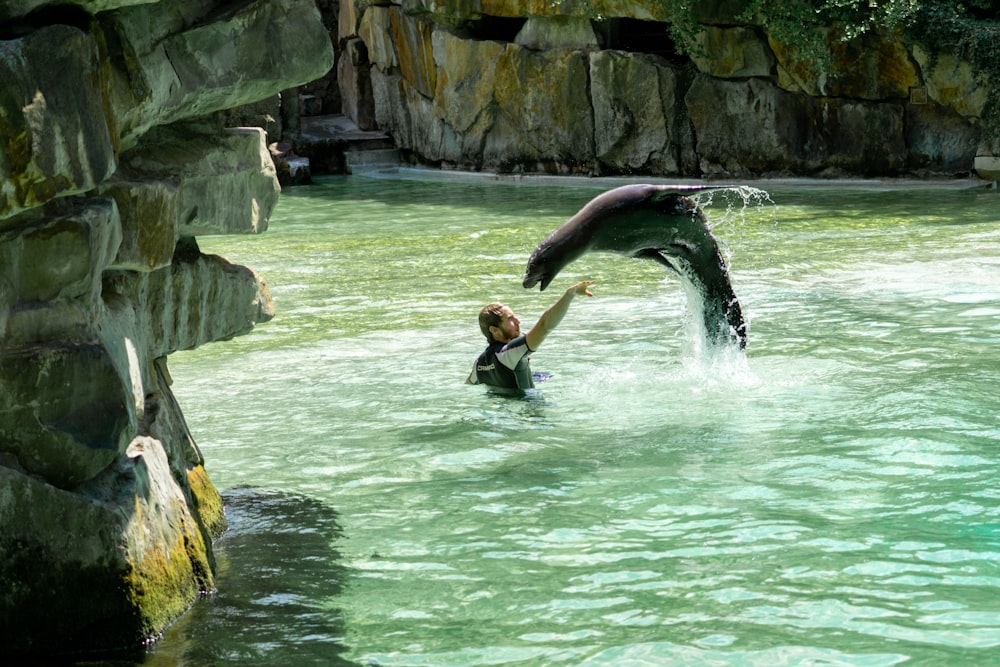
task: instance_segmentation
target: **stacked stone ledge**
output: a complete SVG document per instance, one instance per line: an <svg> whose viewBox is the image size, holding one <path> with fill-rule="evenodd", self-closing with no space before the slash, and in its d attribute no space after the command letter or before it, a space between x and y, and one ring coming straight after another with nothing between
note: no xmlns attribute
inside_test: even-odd
<svg viewBox="0 0 1000 667"><path fill-rule="evenodd" d="M212 2L195 0L141 4L85 1L61 23L39 26L37 15L25 18L44 1L0 2L0 24L13 28L0 36L0 359L0 582L0 654L35 655L135 646L155 636L202 593L214 589L212 541L226 526L221 498L206 474L203 459L172 393L166 357L173 352L244 334L274 315L266 284L253 270L198 251L196 236L263 232L280 191L262 129L222 129L216 114L313 80L333 67L332 47L314 4L305 0L258 0L216 12Z"/></svg>
<svg viewBox="0 0 1000 667"><path fill-rule="evenodd" d="M391 135L401 150L419 162L442 167L490 171L701 178L963 176L973 172L975 156L995 154L982 135L981 124L987 92L977 71L948 53L928 55L916 44L903 43L897 35L873 33L844 44L830 34L831 57L841 66L839 75L825 75L794 50L770 37L765 25L737 25L738 2L694 2L702 52L692 57L667 57L620 48L602 31L618 20L657 22L667 42L661 5L636 1L549 2L544 0L400 0L368 3L342 2L338 34L349 60L342 56L340 84L345 114ZM521 26L514 35L478 35L468 26L496 24Z"/></svg>

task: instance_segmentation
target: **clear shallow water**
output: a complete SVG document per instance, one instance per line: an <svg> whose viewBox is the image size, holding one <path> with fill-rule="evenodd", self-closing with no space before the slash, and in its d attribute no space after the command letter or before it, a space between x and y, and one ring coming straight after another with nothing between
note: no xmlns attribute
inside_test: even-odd
<svg viewBox="0 0 1000 667"><path fill-rule="evenodd" d="M979 190L863 191L774 188L771 203L746 208L733 194L717 194L703 205L730 257L734 286L751 324L747 353L707 358L693 337L680 285L656 264L592 254L569 266L544 294L519 287L525 260L538 242L603 188L351 178L285 191L266 235L201 240L202 248L258 269L271 285L278 316L246 337L170 357L174 389L227 504L231 529L218 545L220 589L180 619L142 661L151 665L971 665L1000 664L1000 429L1000 192ZM482 344L475 317L490 300L504 300L528 326L572 281L595 278L593 299L577 299L563 323L533 358L533 368L554 374L528 401L495 397L462 382Z"/></svg>

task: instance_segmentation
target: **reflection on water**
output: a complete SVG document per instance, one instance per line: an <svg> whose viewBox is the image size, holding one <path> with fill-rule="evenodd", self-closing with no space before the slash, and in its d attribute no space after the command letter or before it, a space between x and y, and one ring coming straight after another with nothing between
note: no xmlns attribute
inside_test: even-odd
<svg viewBox="0 0 1000 667"><path fill-rule="evenodd" d="M997 387L1000 382L1000 234L997 192L922 188L909 191L767 188L774 203L745 207L740 196L714 193L704 207L727 252L735 288L750 322L747 354L708 359L694 342L685 295L661 266L615 256L588 255L567 268L545 294L519 288L526 258L537 243L603 188L599 185L550 187L473 182L438 183L352 177L285 191L269 231L260 238L203 240L202 247L258 269L270 284L279 315L247 337L170 357L175 390L217 485L225 491L232 529L219 545L219 591L195 605L144 658L150 664L566 665L989 664L1000 656L1000 467ZM485 302L504 300L529 325L564 287L587 277L597 280L594 299L580 300L533 358L533 368L553 374L530 400L511 400L462 384L482 343L474 317Z"/></svg>
<svg viewBox="0 0 1000 667"><path fill-rule="evenodd" d="M223 492L229 528L216 545L218 591L205 597L171 627L144 664L164 667L182 665L197 667L231 663L243 665L319 664L330 665L351 664L341 658L344 651L344 621L335 603L347 576L334 545L341 535L335 510L318 499L268 489L240 487ZM294 662L286 662L294 654Z"/></svg>

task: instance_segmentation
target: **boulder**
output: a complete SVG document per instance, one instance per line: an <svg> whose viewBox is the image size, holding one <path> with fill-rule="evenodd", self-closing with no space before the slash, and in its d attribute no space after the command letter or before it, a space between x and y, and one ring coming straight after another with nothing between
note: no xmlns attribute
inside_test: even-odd
<svg viewBox="0 0 1000 667"><path fill-rule="evenodd" d="M106 116L100 89L92 84L99 76L98 45L92 36L68 25L54 25L30 33L19 39L0 41L0 145L5 147L0 153L0 230L4 225L3 219L22 211L39 206L54 198L87 191L109 177L116 167L114 138L109 129L112 120Z"/></svg>
<svg viewBox="0 0 1000 667"><path fill-rule="evenodd" d="M431 99L419 91L408 78L400 74L382 74L380 68L372 68L372 86L375 102L375 119L379 127L392 135L399 147L418 152L424 161L463 167L481 168L486 134L493 129L496 103L494 95L497 59L505 52L504 46L495 42L462 40L442 29L433 34L433 57L435 61L435 93Z"/></svg>
<svg viewBox="0 0 1000 667"><path fill-rule="evenodd" d="M921 82L908 50L899 41L871 32L857 38L845 41L833 30L829 28L827 38L833 69L829 72L823 72L812 58L804 57L793 48L769 36L769 45L776 58L781 87L792 92L803 92L814 97L832 96L876 101L885 100L906 100L912 88Z"/></svg>
<svg viewBox="0 0 1000 667"><path fill-rule="evenodd" d="M974 163L974 167L977 175L981 178L992 181L1000 181L1000 157L988 156L975 156Z"/></svg>
<svg viewBox="0 0 1000 667"><path fill-rule="evenodd" d="M137 438L96 478L71 490L59 488L7 466L0 466L0 488L5 502L0 503L0 551L7 555L0 563L0 578L8 583L0 593L0 639L8 651L39 654L66 652L85 646L117 647L126 644L139 645L184 611L200 594L215 588L210 543L226 526L220 499L199 465L188 468L184 487L178 484L159 439Z"/></svg>
<svg viewBox="0 0 1000 667"><path fill-rule="evenodd" d="M269 321L274 315L273 303L265 281L252 269L232 263L221 257L199 253L191 240L182 240L174 262L168 268L148 273L126 271L108 273L103 297L108 305L110 318L135 315L134 328L143 338L145 358L155 359L180 350L192 349L208 342L227 340L251 331L256 324Z"/></svg>
<svg viewBox="0 0 1000 667"><path fill-rule="evenodd" d="M303 112L298 103L298 88L289 88L277 94L273 94L256 102L219 112L215 126L216 131L220 122L226 128L248 127L261 128L267 137L269 143L282 136L293 134L298 131L298 114Z"/></svg>
<svg viewBox="0 0 1000 667"><path fill-rule="evenodd" d="M900 104L858 102L834 98L813 98L807 95L790 93L759 79L729 82L698 75L684 99L694 126L701 171L708 176L744 176L787 173L814 175L849 173L868 175L899 173L906 165L906 150L903 133L903 111ZM823 124L810 122L814 118L823 118Z"/></svg>
<svg viewBox="0 0 1000 667"><path fill-rule="evenodd" d="M462 39L446 31L435 31L433 39L434 55L438 73L433 102L435 114L458 133L464 136L478 133L472 128L479 127L478 144L482 143L482 125L491 126L494 114L497 65L506 49L505 45L496 41ZM478 143L473 138L472 145ZM487 121L480 125L480 120Z"/></svg>
<svg viewBox="0 0 1000 667"><path fill-rule="evenodd" d="M111 180L107 181L99 188L99 192L108 195L116 202L120 217L122 240L113 263L114 268L138 271L151 271L168 267L172 261L178 235L180 196L177 180L160 178L154 179L122 169Z"/></svg>
<svg viewBox="0 0 1000 667"><path fill-rule="evenodd" d="M470 163L461 138L451 126L440 119L431 101L414 89L404 77L376 75L381 96L388 102L382 108L382 117L393 129L392 134L400 147L418 149L424 161L466 165ZM380 106L375 108L378 116Z"/></svg>
<svg viewBox="0 0 1000 667"><path fill-rule="evenodd" d="M551 17L529 16L525 24L518 33L514 41L517 45L536 50L572 48L573 49L595 49L599 46L597 37L589 18L561 16Z"/></svg>
<svg viewBox="0 0 1000 667"><path fill-rule="evenodd" d="M8 348L0 353L0 451L9 467L45 480L54 487L69 488L93 478L121 455L136 433L137 423L132 388L121 373L115 360L102 343L70 343L66 342Z"/></svg>
<svg viewBox="0 0 1000 667"><path fill-rule="evenodd" d="M87 306L97 302L100 293L102 273L112 265L122 241L119 213L112 199L105 197L76 197L54 201L46 206L7 220L8 231L0 233L0 275L12 289L17 298L6 306L16 310L36 308L53 301L78 300Z"/></svg>
<svg viewBox="0 0 1000 667"><path fill-rule="evenodd" d="M847 101L835 98L817 102L822 108L813 112L812 117L821 117L827 120L816 132L822 136L822 143L828 147L825 172L829 174L833 169L838 170L837 175L856 174L867 177L884 176L897 176L903 173L907 163L907 149L905 141L905 116L902 104L855 101Z"/></svg>
<svg viewBox="0 0 1000 667"><path fill-rule="evenodd" d="M120 130L120 140L124 149L130 148L155 125L164 125L253 102L322 76L334 66L332 41L321 23L315 4L304 0L258 0L237 5L227 13L199 14L194 0L188 0L193 19L171 4L155 3L127 8L99 16L102 29L108 36L110 66L128 75L110 78L109 100Z"/></svg>
<svg viewBox="0 0 1000 667"><path fill-rule="evenodd" d="M600 51L590 54L590 75L594 114L594 139L596 158L601 164L603 171L626 174L641 171L660 173L677 173L680 168L679 160L683 131L676 112L679 102L680 74L656 57L611 51Z"/></svg>
<svg viewBox="0 0 1000 667"><path fill-rule="evenodd" d="M480 5L480 0L375 0L379 4L390 4L399 5L406 14L419 17L440 24L453 27L472 16L478 15L481 11L489 13L485 8L481 10ZM518 4L516 0L511 4Z"/></svg>
<svg viewBox="0 0 1000 667"><path fill-rule="evenodd" d="M367 9L361 18L358 32L359 36L367 47L368 59L372 65L387 73L398 67L399 62L392 37L391 18L391 10L386 7L371 6Z"/></svg>
<svg viewBox="0 0 1000 667"><path fill-rule="evenodd" d="M371 65L386 76L372 81L376 123L417 161L484 169L562 173L640 173L696 177L737 171L746 175L900 175L913 167L920 174L955 167L970 158L949 155L967 144L964 128L952 142L944 138L952 129L946 114L909 109L926 92L932 101L974 119L981 112L980 93L969 65L943 59L934 67L895 34L874 29L846 41L836 26L824 29L831 70L821 69L814 55L803 55L772 37L758 18L743 16L745 2L714 0L690 7L691 17L702 27L690 56L675 52L669 36L686 9L667 3L613 2L605 0L584 3L537 0L406 0L364 8L357 34L368 47ZM690 103L676 103L668 97L685 97L694 72L741 85L747 99L725 101L734 116L720 120L719 109L698 99L708 91L702 83ZM656 57L639 51L644 47L669 60L673 73L661 66L654 84L651 69L615 56ZM919 124L925 140L901 126L904 117ZM886 131L886 151L876 150L874 132ZM940 71L940 82L923 80L936 66ZM744 129L725 128L743 119L753 123ZM950 71L957 79L956 88L946 86ZM428 61L426 40L431 39L433 59ZM966 127L974 133L981 131L974 122ZM427 114L428 100L437 118ZM347 78L363 81L354 71Z"/></svg>
<svg viewBox="0 0 1000 667"><path fill-rule="evenodd" d="M429 98L433 96L436 85L436 68L433 56L432 40L433 24L403 13L399 8L392 8L389 13L392 38L398 58L399 69L407 83L423 96Z"/></svg>
<svg viewBox="0 0 1000 667"><path fill-rule="evenodd" d="M926 87L928 97L939 104L949 108L966 118L981 118L988 100L988 92L987 87L969 63L958 59L951 53L935 54L934 58L918 45L913 45L912 50L913 57L921 69L923 82Z"/></svg>
<svg viewBox="0 0 1000 667"><path fill-rule="evenodd" d="M337 4L338 18L337 22L338 32L338 41L344 42L357 37L361 15L359 13L355 0L340 0Z"/></svg>
<svg viewBox="0 0 1000 667"><path fill-rule="evenodd" d="M912 172L933 175L959 176L966 175L972 171L979 130L971 121L950 108L932 102L920 105L908 104L905 110L905 139L908 157L908 169Z"/></svg>
<svg viewBox="0 0 1000 667"><path fill-rule="evenodd" d="M92 0L25 17L39 3L0 1L5 40L0 40L0 203L0 554L0 640L6 654L35 656L138 645L156 635L214 584L212 542L226 525L221 501L169 387L166 357L173 352L246 333L275 313L266 284L253 270L199 252L195 236L263 232L280 191L261 127L222 129L220 119L246 114L275 118L278 96L328 71L333 63L331 41L311 0L257 0L221 6L207 0L141 3Z"/></svg>
<svg viewBox="0 0 1000 667"><path fill-rule="evenodd" d="M413 144L409 111L406 105L405 81L399 73L386 73L378 68L373 68L371 74L371 80L373 92L376 122L378 127L393 137L398 146L405 149L413 149Z"/></svg>
<svg viewBox="0 0 1000 667"><path fill-rule="evenodd" d="M8 220L23 225L19 230L0 233L0 298L0 319L3 325L0 351L42 349L49 345L59 348L93 344L99 337L95 324L103 315L101 298L103 272L112 266L122 237L118 213L114 200L104 197L75 197L60 200ZM55 393L64 392L64 385L55 384L50 387Z"/></svg>
<svg viewBox="0 0 1000 667"><path fill-rule="evenodd" d="M701 50L692 55L692 60L701 72L721 78L770 77L775 70L775 57L769 46L753 29L745 27L726 28L713 26L709 26L700 32L695 45Z"/></svg>
<svg viewBox="0 0 1000 667"><path fill-rule="evenodd" d="M149 0L77 0L67 3L60 0L0 0L0 18L5 24L15 26L22 30L27 31L35 27L34 21L25 19L27 15L47 8L60 14L65 19L68 12L72 16L76 16L80 12L72 12L75 8L79 7L93 14L132 5L143 4Z"/></svg>
<svg viewBox="0 0 1000 667"><path fill-rule="evenodd" d="M347 41L344 45L337 67L338 82L341 87L342 113L353 121L359 130L369 130L376 127L370 77L370 66L367 55L367 49L363 41L355 38Z"/></svg>
<svg viewBox="0 0 1000 667"><path fill-rule="evenodd" d="M495 90L496 116L493 126L487 132L483 149L483 164L504 171L519 168L557 173L591 173L594 168L594 122L588 91L589 61L582 51L560 50L540 52L509 45L497 61Z"/></svg>
<svg viewBox="0 0 1000 667"><path fill-rule="evenodd" d="M800 121L808 105L807 97L782 91L774 85L756 80L725 82L700 74L695 79L685 98L685 104L694 127L698 150L700 171L709 176L736 176L756 172L768 173L783 170L791 161L801 167L806 159L816 159L811 168L817 169L826 151L825 145L819 145Z"/></svg>
<svg viewBox="0 0 1000 667"><path fill-rule="evenodd" d="M174 247L181 236L255 233L266 231L268 219L277 201L280 190L274 165L266 146L264 132L259 128L232 128L221 132L205 123L183 123L151 129L136 147L122 155L120 170L97 190L113 197L118 203L124 240L114 267L148 271L168 266L173 258Z"/></svg>

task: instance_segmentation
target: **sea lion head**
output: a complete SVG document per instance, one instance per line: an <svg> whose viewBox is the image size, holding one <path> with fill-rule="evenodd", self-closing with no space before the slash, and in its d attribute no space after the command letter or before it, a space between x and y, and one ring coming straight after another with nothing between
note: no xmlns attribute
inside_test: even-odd
<svg viewBox="0 0 1000 667"><path fill-rule="evenodd" d="M544 291L557 272L550 270L544 256L543 248L539 248L533 253L528 262L522 284L525 289L532 289L536 284L540 284L540 291Z"/></svg>
<svg viewBox="0 0 1000 667"><path fill-rule="evenodd" d="M537 247L528 260L522 285L527 289L533 288L536 284L540 284L540 291L544 291L549 284L567 263L566 258L562 253L558 252L556 246L547 240Z"/></svg>

